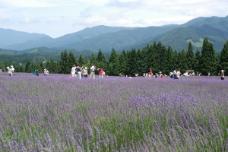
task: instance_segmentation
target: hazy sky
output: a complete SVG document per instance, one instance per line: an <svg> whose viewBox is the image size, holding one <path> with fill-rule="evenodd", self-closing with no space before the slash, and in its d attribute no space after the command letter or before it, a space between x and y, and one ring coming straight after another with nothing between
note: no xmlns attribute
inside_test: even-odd
<svg viewBox="0 0 228 152"><path fill-rule="evenodd" d="M29 32L44 33L49 35L55 37L80 30L84 28L98 25L119 26L154 26L168 24L180 24L200 16L228 16L228 0L186 0L188 1L180 0L0 0L0 28L9 28Z"/></svg>

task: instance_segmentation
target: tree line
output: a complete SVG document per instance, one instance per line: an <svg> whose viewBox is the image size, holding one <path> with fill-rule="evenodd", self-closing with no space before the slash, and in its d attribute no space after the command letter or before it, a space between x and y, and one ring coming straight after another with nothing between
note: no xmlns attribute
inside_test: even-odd
<svg viewBox="0 0 228 152"><path fill-rule="evenodd" d="M169 72L175 70L179 70L183 73L187 70L192 70L203 75L208 75L209 72L212 75L217 75L221 69L225 70L225 74L228 75L228 41L224 44L224 48L220 53L216 53L214 49L213 45L206 37L203 42L202 50L194 50L192 45L193 44L189 43L187 49L178 52L170 47L166 47L160 42L148 45L142 49L123 50L121 53L112 48L111 54L108 56L104 55L100 49L97 54L93 54L89 57L85 57L81 55L77 57L71 52L69 52L66 50L61 53L59 60L48 60L38 63L34 63L28 62L25 64L19 64L15 65L16 71L21 72L31 72L37 69L41 71L46 68L53 73L62 73L66 74L70 73L71 67L75 64L77 65L90 67L92 65L96 65L97 68L105 68L106 74L115 76L120 75L127 75L132 76L136 74L142 75L148 72L149 68L152 68L153 72L157 73L161 71L164 74L169 74Z"/></svg>

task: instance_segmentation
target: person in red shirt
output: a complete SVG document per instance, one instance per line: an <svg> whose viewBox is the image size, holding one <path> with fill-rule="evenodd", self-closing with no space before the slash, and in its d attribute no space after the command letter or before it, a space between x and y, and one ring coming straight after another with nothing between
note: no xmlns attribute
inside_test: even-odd
<svg viewBox="0 0 228 152"><path fill-rule="evenodd" d="M102 78L104 77L105 73L103 68L100 68L99 71L99 77Z"/></svg>

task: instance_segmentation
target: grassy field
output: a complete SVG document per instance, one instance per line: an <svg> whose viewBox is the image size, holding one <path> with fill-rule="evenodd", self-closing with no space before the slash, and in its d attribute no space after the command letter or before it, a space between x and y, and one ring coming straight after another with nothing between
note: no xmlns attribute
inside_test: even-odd
<svg viewBox="0 0 228 152"><path fill-rule="evenodd" d="M79 80L66 75L55 75L35 77L29 74L18 74L12 77L1 74L0 77L0 151L3 152L39 152L43 151L58 152L72 152L91 151L95 152L124 151L137 151L141 152L145 151L164 152L172 151L183 152L223 152L228 151L228 77L225 81L221 81L218 77L190 77L177 80L166 78L161 79L149 78L131 78L110 77L102 79L85 79Z"/></svg>

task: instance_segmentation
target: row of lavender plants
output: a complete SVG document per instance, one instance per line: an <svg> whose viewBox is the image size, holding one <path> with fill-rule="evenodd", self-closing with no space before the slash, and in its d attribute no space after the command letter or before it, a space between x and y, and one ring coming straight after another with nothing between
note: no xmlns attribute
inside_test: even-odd
<svg viewBox="0 0 228 152"><path fill-rule="evenodd" d="M214 77L197 77L174 80L166 78L162 79L144 78L125 78L111 77L103 79L85 79L79 80L63 75L54 75L46 77L35 77L24 74L19 74L14 77L0 76L0 151L3 152L39 152L43 151L64 152L99 151L103 152L114 151L156 151L154 152L169 151L185 152L194 151L205 151L222 152L227 150L228 129L228 80L222 81Z"/></svg>

